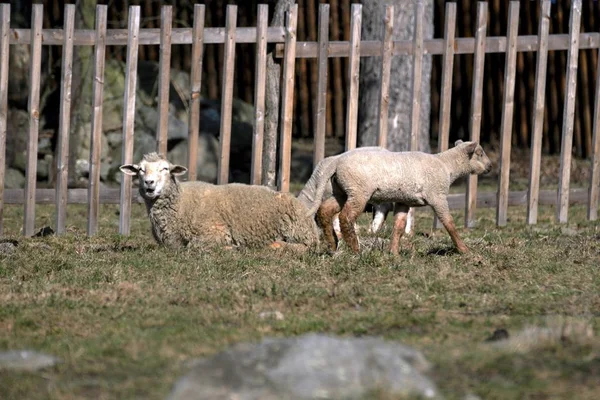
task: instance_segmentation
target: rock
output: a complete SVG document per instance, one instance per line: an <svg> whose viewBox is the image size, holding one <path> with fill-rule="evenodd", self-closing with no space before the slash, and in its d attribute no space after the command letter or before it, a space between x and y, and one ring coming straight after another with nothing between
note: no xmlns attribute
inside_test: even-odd
<svg viewBox="0 0 600 400"><path fill-rule="evenodd" d="M15 240L3 240L0 244L0 255L7 255L13 253L16 249L18 242Z"/></svg>
<svg viewBox="0 0 600 400"><path fill-rule="evenodd" d="M509 334L507 330L505 329L496 329L491 336L484 341L488 342L492 342L496 341L505 340L509 338Z"/></svg>
<svg viewBox="0 0 600 400"><path fill-rule="evenodd" d="M0 352L0 370L31 371L35 371L51 367L60 362L60 359L53 356L28 350L11 350L13 351Z"/></svg>
<svg viewBox="0 0 600 400"><path fill-rule="evenodd" d="M75 164L76 168L76 178L78 179L82 177L86 177L85 178L89 177L90 167L89 161L86 159L78 159Z"/></svg>
<svg viewBox="0 0 600 400"><path fill-rule="evenodd" d="M5 172L5 181L4 185L5 189L13 189L24 188L26 179L23 173L18 170L12 168L8 168Z"/></svg>
<svg viewBox="0 0 600 400"><path fill-rule="evenodd" d="M11 109L8 111L6 141L6 165L24 172L26 164L27 135L28 131L29 121L28 113L25 110Z"/></svg>
<svg viewBox="0 0 600 400"><path fill-rule="evenodd" d="M38 181L39 180L46 180L49 178L50 174L51 165L48 161L47 159L38 159L37 164L37 168L36 173Z"/></svg>
<svg viewBox="0 0 600 400"><path fill-rule="evenodd" d="M198 180L214 183L216 183L217 177L217 165L218 141L214 136L200 133L198 142L197 175ZM188 142L186 140L177 144L172 150L168 152L168 158L171 163L187 166L188 162Z"/></svg>
<svg viewBox="0 0 600 400"><path fill-rule="evenodd" d="M258 314L259 318L265 320L272 320L281 321L285 319L284 314L279 311L264 311Z"/></svg>
<svg viewBox="0 0 600 400"><path fill-rule="evenodd" d="M374 391L379 390L394 396L411 394L428 398L438 397L438 390L432 381L422 373L429 369L429 364L420 352L404 345L375 338L344 338L315 334L309 334L299 337L266 339L257 344L240 344L215 356L197 361L190 372L176 383L168 399L175 400L212 399L318 399L347 399L364 398Z"/></svg>

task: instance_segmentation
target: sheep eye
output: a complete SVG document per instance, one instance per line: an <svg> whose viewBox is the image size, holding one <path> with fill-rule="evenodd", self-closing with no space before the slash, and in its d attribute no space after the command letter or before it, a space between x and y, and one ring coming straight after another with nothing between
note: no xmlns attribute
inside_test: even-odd
<svg viewBox="0 0 600 400"><path fill-rule="evenodd" d="M170 170L169 169L168 167L165 167L161 170L166 171Z"/></svg>

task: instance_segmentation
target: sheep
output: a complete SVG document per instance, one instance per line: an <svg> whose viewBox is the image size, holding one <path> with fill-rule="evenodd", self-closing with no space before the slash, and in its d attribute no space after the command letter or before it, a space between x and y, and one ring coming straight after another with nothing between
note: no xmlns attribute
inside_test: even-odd
<svg viewBox="0 0 600 400"><path fill-rule="evenodd" d="M358 240L352 226L367 202L380 203L396 202L394 211L395 219L390 251L394 254L398 252L399 241L405 228L409 207L431 206L435 213L446 229L459 252L464 253L469 250L458 235L448 206L447 199L450 185L457 179L468 175L488 173L492 167L491 162L478 142L463 142L459 140L452 149L436 154L429 154L421 152L393 152L371 151L351 153L342 156L325 170L318 181L314 201L308 213L317 212L317 219L322 227L324 236L331 250L335 251L337 244L331 232L332 216L339 212L340 224L343 238L355 254L359 252ZM333 196L323 202L319 201L326 189L328 182L333 176Z"/></svg>
<svg viewBox="0 0 600 400"><path fill-rule="evenodd" d="M315 247L318 243L318 229L313 218L306 215L306 207L292 195L274 191L266 187L240 184L215 185L201 181L178 182L176 177L188 172L186 167L171 164L165 157L156 153L145 154L139 164L124 164L119 168L125 174L139 177L139 192L146 205L154 238L159 244L174 248L188 246L201 249L207 249L215 247L259 247L263 246L280 247L286 246L298 250L304 250Z"/></svg>
<svg viewBox="0 0 600 400"><path fill-rule="evenodd" d="M317 187L317 183L326 168L330 168L331 163L336 163L342 155L355 152L370 151L389 151L381 147L360 147L353 150L340 154L324 158L316 166L311 176L297 197L300 200L305 204L307 208L310 208L315 200L315 194ZM375 233L379 231L388 214L393 208L393 204L373 204L373 217L372 222L369 228L370 232ZM336 215L333 222L333 228L338 238L342 237L339 225L339 217ZM323 197L323 201L332 196L332 186L328 180ZM410 233L412 222L410 217L406 227L406 233Z"/></svg>

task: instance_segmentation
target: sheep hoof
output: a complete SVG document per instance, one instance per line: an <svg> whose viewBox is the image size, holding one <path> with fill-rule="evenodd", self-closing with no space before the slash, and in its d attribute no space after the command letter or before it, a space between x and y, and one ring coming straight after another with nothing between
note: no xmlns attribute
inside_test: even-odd
<svg viewBox="0 0 600 400"><path fill-rule="evenodd" d="M458 252L461 254L465 254L469 252L468 248L465 246L459 246L461 247L457 247Z"/></svg>

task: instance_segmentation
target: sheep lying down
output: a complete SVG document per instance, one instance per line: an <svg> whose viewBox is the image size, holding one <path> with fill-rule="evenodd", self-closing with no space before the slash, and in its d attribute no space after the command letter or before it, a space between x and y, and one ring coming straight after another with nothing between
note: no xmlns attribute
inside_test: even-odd
<svg viewBox="0 0 600 400"><path fill-rule="evenodd" d="M395 217L394 227L390 250L397 254L400 238L405 228L409 207L431 206L449 234L459 252L466 252L467 248L457 233L448 205L447 198L450 186L456 179L473 174L488 173L493 165L478 142L467 142L457 141L454 148L437 154L429 154L421 152L390 152L377 150L349 153L343 155L321 174L309 214L317 211L317 219L323 230L323 234L331 250L337 249L337 242L332 232L332 218L338 213L343 238L353 251L358 253L359 247L354 226L355 222L367 203L395 203L394 213ZM331 178L333 187L333 197L323 201L323 196Z"/></svg>
<svg viewBox="0 0 600 400"><path fill-rule="evenodd" d="M305 249L315 247L318 243L318 232L314 219L306 215L306 207L292 195L277 192L265 187L239 184L215 185L198 181L179 183L176 178L188 171L185 167L172 164L157 153L150 153L145 155L139 164L128 164L120 167L122 173L139 177L139 191L146 205L152 228L153 235L157 242L168 247L192 246L196 248L205 249L213 247L277 247L289 245L297 249Z"/></svg>

